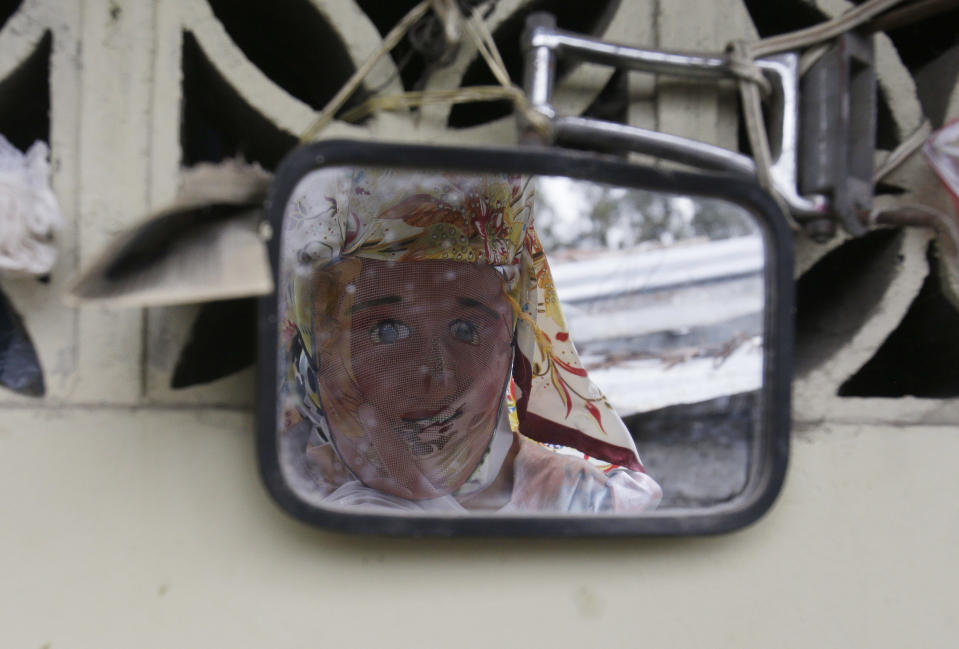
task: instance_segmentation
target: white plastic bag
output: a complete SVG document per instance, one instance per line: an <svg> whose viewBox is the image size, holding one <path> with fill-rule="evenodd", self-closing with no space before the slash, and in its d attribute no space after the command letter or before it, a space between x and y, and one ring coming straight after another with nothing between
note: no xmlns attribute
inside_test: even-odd
<svg viewBox="0 0 959 649"><path fill-rule="evenodd" d="M62 226L63 218L49 182L48 147L43 141L36 141L24 155L0 134L0 274L19 276L28 275L44 275L50 272L56 260L55 234Z"/></svg>

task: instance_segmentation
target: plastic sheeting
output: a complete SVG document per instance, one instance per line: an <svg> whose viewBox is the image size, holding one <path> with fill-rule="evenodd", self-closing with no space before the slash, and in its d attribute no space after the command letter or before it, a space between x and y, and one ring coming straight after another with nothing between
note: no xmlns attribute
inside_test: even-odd
<svg viewBox="0 0 959 649"><path fill-rule="evenodd" d="M0 274L41 276L50 273L58 255L53 238L62 225L63 219L58 203L49 182L48 146L42 141L35 142L24 155L0 134Z"/></svg>
<svg viewBox="0 0 959 649"><path fill-rule="evenodd" d="M21 318L5 295L0 290L0 386L28 396L42 396L45 391L43 376L36 352Z"/></svg>

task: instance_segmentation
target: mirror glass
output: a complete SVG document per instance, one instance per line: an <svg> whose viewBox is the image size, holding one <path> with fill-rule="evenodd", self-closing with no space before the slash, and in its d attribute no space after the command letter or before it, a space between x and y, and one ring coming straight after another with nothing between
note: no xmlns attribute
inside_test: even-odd
<svg viewBox="0 0 959 649"><path fill-rule="evenodd" d="M278 251L275 444L282 479L300 501L325 510L394 515L481 516L614 514L633 516L711 506L734 500L747 486L759 428L764 359L765 261L764 235L754 215L736 203L555 176L380 168L369 166L333 166L310 171L296 180L283 207Z"/></svg>

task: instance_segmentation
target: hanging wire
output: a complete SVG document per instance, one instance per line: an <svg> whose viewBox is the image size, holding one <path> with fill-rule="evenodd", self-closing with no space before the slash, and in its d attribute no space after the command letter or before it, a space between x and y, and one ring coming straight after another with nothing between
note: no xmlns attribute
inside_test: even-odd
<svg viewBox="0 0 959 649"><path fill-rule="evenodd" d="M385 37L380 48L370 56L327 104L319 115L303 133L300 138L301 142L311 141L332 120L335 114L355 91L379 60L397 45L412 25L430 9L431 5L430 0L423 0L404 16Z"/></svg>
<svg viewBox="0 0 959 649"><path fill-rule="evenodd" d="M545 134L550 131L549 119L533 109L522 89L512 83L494 40L482 19L489 16L497 3L463 1L463 5L452 0L425 0L410 11L386 36L382 45L353 75L300 137L301 142L311 141L330 123L336 113L353 93L379 60L399 43L431 7L444 27L444 34L448 37L458 35L460 27L465 27L465 31L489 66L500 86L481 86L439 91L415 91L383 96L371 97L342 116L345 121L357 120L373 112L433 104L451 104L476 101L510 100L534 128ZM464 18L463 7L469 10L468 18ZM419 45L426 47L424 39ZM424 31L434 27L423 27Z"/></svg>

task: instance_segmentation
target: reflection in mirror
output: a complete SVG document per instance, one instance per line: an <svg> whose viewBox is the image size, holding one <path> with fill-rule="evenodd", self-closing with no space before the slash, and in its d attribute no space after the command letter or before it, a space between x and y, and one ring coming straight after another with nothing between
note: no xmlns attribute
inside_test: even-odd
<svg viewBox="0 0 959 649"><path fill-rule="evenodd" d="M330 167L310 172L299 181L286 204L280 241L277 447L284 479L301 500L321 508L394 514L587 513L639 514L665 508L712 505L734 498L746 485L763 371L763 240L749 213L732 203L608 186L568 178L398 170L363 167Z"/></svg>
<svg viewBox="0 0 959 649"><path fill-rule="evenodd" d="M657 479L665 492L659 509L708 505L732 499L745 488L752 442L758 425L758 396L763 374L764 247L761 234L752 217L742 207L725 201L614 187L560 177L537 178L536 229L550 257L558 295L584 367L626 423L640 449L646 470Z"/></svg>

